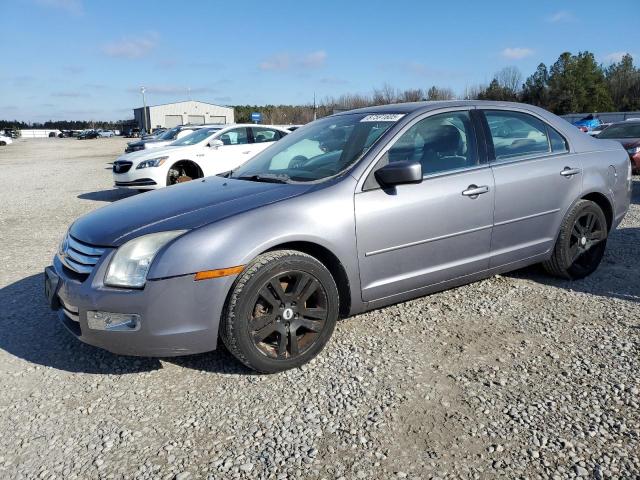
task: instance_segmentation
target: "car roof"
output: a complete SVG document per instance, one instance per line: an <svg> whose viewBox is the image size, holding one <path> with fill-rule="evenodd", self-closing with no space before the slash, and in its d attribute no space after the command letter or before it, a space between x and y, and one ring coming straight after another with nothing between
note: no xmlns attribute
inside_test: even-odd
<svg viewBox="0 0 640 480"><path fill-rule="evenodd" d="M357 109L336 113L336 115L359 113L381 114L390 113L402 113L406 114L421 111L427 111L444 108L465 106L468 107L501 107L524 108L532 110L538 110L538 108L531 105L514 102L471 100L444 100L442 101L428 101L393 104L365 107Z"/></svg>

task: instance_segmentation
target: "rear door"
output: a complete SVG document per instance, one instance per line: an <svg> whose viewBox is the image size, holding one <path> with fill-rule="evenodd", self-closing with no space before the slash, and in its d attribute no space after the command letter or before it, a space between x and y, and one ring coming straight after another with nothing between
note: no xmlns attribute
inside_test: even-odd
<svg viewBox="0 0 640 480"><path fill-rule="evenodd" d="M416 120L404 130L383 154L368 178L363 189L355 195L356 232L363 301L377 300L412 291L488 269L494 198L493 178L490 167L481 160L473 121L468 110L456 110L424 116ZM421 184L409 184L383 189L372 179L374 171L388 162L405 160L422 163L424 179Z"/></svg>
<svg viewBox="0 0 640 480"><path fill-rule="evenodd" d="M490 163L495 181L495 208L490 267L497 267L544 254L553 248L560 224L568 208L579 195L582 187L582 170L578 156L570 154L566 139L540 118L528 112L503 109L481 109L484 116L484 129L489 145Z"/></svg>

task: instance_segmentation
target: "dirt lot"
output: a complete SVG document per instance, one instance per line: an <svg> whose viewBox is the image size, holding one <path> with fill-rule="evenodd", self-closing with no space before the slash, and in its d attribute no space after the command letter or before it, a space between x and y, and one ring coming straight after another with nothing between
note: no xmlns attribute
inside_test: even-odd
<svg viewBox="0 0 640 480"><path fill-rule="evenodd" d="M0 478L319 478L332 479L443 478L640 478L640 178L635 177L633 205L622 226L610 237L607 254L599 270L587 280L571 283L552 279L532 268L340 321L329 347L307 367L277 375L260 377L242 367L224 351L172 360L121 358L79 343L59 326L43 300L41 271L48 265L65 230L76 217L127 195L113 189L109 164L124 148L124 139L80 140L72 139L21 140L0 150L2 185L0 192L0 432Z"/></svg>

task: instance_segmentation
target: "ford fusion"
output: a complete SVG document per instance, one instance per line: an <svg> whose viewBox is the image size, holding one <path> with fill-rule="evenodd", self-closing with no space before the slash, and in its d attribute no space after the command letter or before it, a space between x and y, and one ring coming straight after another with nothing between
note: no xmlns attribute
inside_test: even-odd
<svg viewBox="0 0 640 480"><path fill-rule="evenodd" d="M81 217L71 225L45 275L45 295L61 321L79 340L118 354L150 356L175 356L214 350L219 337L238 360L259 372L274 372L299 366L317 356L332 335L337 319L540 262L550 274L577 281L593 272L601 262L609 233L622 221L631 200L631 174L628 154L619 142L593 139L561 119L537 107L512 103L454 101L392 105L355 110L326 117L296 130L223 177L208 177L122 200Z"/></svg>

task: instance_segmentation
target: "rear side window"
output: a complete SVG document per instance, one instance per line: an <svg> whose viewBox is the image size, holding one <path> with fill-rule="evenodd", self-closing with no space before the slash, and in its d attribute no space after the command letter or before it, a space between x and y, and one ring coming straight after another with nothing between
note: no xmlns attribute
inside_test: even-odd
<svg viewBox="0 0 640 480"><path fill-rule="evenodd" d="M279 140L282 136L281 132L277 130L271 129L264 127L251 127L253 134L254 139L254 143L258 143L273 142Z"/></svg>
<svg viewBox="0 0 640 480"><path fill-rule="evenodd" d="M518 112L504 111L484 111L489 127L495 154L495 162L508 161L522 157L551 153L551 146L547 127L545 123L530 115Z"/></svg>

